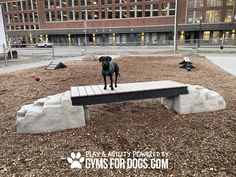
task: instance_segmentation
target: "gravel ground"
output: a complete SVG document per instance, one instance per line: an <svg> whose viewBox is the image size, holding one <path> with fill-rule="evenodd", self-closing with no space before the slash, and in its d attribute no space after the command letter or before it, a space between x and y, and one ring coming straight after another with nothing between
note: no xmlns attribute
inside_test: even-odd
<svg viewBox="0 0 236 177"><path fill-rule="evenodd" d="M90 106L91 120L85 128L65 130L59 132L40 134L17 134L15 130L16 111L23 105L31 103L40 98L69 90L71 86L99 84L103 83L100 63L96 61L76 61L66 63L68 68L52 71L46 71L43 67L0 75L0 157L0 176L126 176L183 176L187 177L194 176L236 176L236 125L236 79L219 68L204 58L191 58L197 68L191 72L178 68L178 63L183 59L171 56L173 57L132 57L122 58L117 60L121 70L121 77L119 82L129 82L167 80L173 80L184 83L201 85L218 92L226 99L227 108L217 112L186 115L179 115L164 108L157 99L134 101ZM164 151L169 153L169 169L162 170L140 169L85 169L77 170L71 169L66 159L71 153L79 151L83 154L87 151L108 151ZM37 75L41 76L42 82L37 82L33 79Z"/></svg>

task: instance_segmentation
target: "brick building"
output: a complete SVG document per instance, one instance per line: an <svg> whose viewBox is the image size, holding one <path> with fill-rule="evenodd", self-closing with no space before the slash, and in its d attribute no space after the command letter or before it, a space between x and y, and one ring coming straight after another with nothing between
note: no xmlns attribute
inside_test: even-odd
<svg viewBox="0 0 236 177"><path fill-rule="evenodd" d="M73 45L83 45L86 38L88 44L95 44L113 45L117 44L130 45L145 45L168 44L173 40L173 36L175 12L175 0L1 0L0 3L3 7L7 34L9 41L15 41L19 39L23 39L29 44L37 42L41 40L47 40L54 43L65 43ZM179 39L186 43L194 42L199 38L217 43L220 38L235 39L236 21L236 5L235 0L179 0L179 12L178 16L179 30Z"/></svg>

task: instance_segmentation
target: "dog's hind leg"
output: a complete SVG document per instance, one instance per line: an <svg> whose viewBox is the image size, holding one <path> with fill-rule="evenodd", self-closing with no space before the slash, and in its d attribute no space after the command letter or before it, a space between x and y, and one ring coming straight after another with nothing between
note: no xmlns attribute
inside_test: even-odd
<svg viewBox="0 0 236 177"><path fill-rule="evenodd" d="M107 76L103 75L104 81L104 90L108 89L107 88L106 77Z"/></svg>
<svg viewBox="0 0 236 177"><path fill-rule="evenodd" d="M111 90L114 90L113 85L113 79L111 74L110 76L111 88Z"/></svg>
<svg viewBox="0 0 236 177"><path fill-rule="evenodd" d="M115 63L115 87L117 87L117 79L119 75L119 68L118 64Z"/></svg>
<svg viewBox="0 0 236 177"><path fill-rule="evenodd" d="M118 73L115 73L115 87L117 87L117 83Z"/></svg>

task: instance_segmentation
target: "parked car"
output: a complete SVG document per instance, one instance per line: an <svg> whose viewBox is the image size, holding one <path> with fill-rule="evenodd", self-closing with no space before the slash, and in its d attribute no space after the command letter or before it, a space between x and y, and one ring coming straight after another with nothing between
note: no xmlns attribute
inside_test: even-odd
<svg viewBox="0 0 236 177"><path fill-rule="evenodd" d="M15 41L11 43L11 47L13 48L26 47L26 43L27 42L23 41L18 40L20 41Z"/></svg>
<svg viewBox="0 0 236 177"><path fill-rule="evenodd" d="M51 47L54 45L51 43L46 42L48 41L41 41L37 43L36 42L35 47L43 47L48 48L46 47Z"/></svg>

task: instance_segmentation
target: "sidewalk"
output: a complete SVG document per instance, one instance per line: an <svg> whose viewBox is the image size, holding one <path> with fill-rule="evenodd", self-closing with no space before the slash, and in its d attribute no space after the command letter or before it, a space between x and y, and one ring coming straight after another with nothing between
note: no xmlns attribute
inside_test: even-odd
<svg viewBox="0 0 236 177"><path fill-rule="evenodd" d="M215 64L220 67L224 70L233 75L236 76L236 57L234 53L234 55L232 54L223 54L225 55L217 54L206 54L205 57Z"/></svg>

